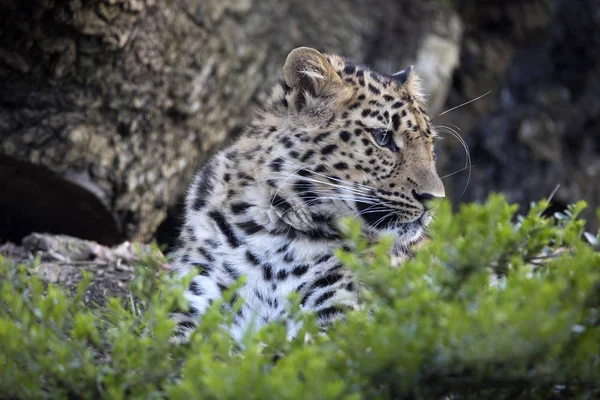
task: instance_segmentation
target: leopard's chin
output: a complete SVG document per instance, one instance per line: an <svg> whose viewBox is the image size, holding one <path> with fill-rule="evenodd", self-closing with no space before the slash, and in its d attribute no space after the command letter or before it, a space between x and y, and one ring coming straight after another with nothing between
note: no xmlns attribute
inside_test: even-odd
<svg viewBox="0 0 600 400"><path fill-rule="evenodd" d="M402 223L388 229L386 233L394 238L394 242L391 251L392 256L412 257L412 248L422 242L426 237L426 228L433 218L431 211L425 211L419 218L411 222L406 223Z"/></svg>
<svg viewBox="0 0 600 400"><path fill-rule="evenodd" d="M395 240L399 245L403 246L408 247L420 241L424 236L425 228L420 221L414 221L412 222L403 224L397 227L390 232L393 236Z"/></svg>

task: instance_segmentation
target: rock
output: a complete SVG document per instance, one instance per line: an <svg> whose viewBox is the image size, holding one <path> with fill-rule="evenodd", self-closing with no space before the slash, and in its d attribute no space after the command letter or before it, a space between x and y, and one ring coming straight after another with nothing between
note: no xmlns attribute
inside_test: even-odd
<svg viewBox="0 0 600 400"><path fill-rule="evenodd" d="M459 44L462 32L462 26L459 18L455 15L451 15L447 24L444 25L450 30L444 36L434 32L426 35L418 52L415 63L415 68L423 82L424 93L427 93L428 105L429 111L434 115L439 112L447 97L454 71L458 67L460 50Z"/></svg>
<svg viewBox="0 0 600 400"><path fill-rule="evenodd" d="M438 0L380 1L375 4L358 0L324 2L317 0L246 0L118 1L35 2L33 10L29 2L6 0L0 6L0 192L0 240L18 240L33 231L63 233L112 245L126 240L147 241L168 214L179 202L196 168L224 141L232 139L247 124L252 112L279 74L288 51L303 44L369 63L380 72L392 73L416 62L427 76L428 90L435 95L434 108L443 102L456 60L461 31L456 15ZM424 68L430 59L437 64L435 69Z"/></svg>
<svg viewBox="0 0 600 400"><path fill-rule="evenodd" d="M520 203L524 212L531 201L546 197L559 185L551 212L583 198L590 206L586 216L590 224L589 229L593 231L599 226L592 213L600 204L600 62L600 0L546 2L535 0L522 2L503 1L462 12L465 19L465 36L460 68L455 74L454 88L446 106L452 107L491 89L495 89L491 95L445 115L443 121L459 126L470 148L473 166L471 179L463 195L467 174L456 174L448 184L454 200L468 201L481 200L493 191L505 193L509 201ZM443 169L451 172L464 167L464 150L453 145ZM471 12L481 13L473 20L468 20Z"/></svg>

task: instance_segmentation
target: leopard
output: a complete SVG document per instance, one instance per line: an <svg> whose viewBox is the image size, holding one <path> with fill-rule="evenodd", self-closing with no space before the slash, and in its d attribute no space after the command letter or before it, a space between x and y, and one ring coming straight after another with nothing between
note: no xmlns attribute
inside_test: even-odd
<svg viewBox="0 0 600 400"><path fill-rule="evenodd" d="M370 243L387 234L393 238L389 256L405 260L411 247L422 239L433 216L430 199L445 197L444 185L437 172L434 147L435 130L427 113L421 81L412 66L390 75L377 73L364 65L334 54L324 54L313 48L299 47L289 52L283 66L283 77L278 80L247 127L232 143L215 153L196 173L186 195L184 216L173 260L176 277L192 276L183 293L189 308L171 315L176 325L173 342L187 342L207 309L243 277L229 301L220 301L221 309L231 315L229 333L236 341L272 322L284 324L289 338L293 338L299 330L297 319L290 318L289 297L296 294L301 311L314 313L319 328L325 330L348 311L360 309L359 294L360 284L335 256L336 249L349 249L339 219L349 218L359 221L361 235Z"/></svg>

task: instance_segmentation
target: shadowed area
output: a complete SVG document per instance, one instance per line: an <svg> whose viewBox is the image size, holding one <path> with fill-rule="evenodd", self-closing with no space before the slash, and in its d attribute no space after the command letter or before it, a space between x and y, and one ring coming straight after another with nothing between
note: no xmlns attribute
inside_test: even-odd
<svg viewBox="0 0 600 400"><path fill-rule="evenodd" d="M53 173L46 169L5 156L0 156L0 240L20 242L22 238L32 232L62 233L107 244L113 244L122 240L117 221L107 208L95 195L85 188Z"/></svg>

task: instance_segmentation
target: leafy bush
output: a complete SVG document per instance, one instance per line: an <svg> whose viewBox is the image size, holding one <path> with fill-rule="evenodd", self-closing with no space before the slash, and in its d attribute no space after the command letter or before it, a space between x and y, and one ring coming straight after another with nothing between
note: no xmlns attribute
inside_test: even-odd
<svg viewBox="0 0 600 400"><path fill-rule="evenodd" d="M573 205L566 213L547 218L541 215L548 203L534 204L526 217L515 217L516 208L494 195L483 205L466 205L454 216L448 203L440 203L431 232L432 240L417 251L414 258L399 268L391 268L386 254L386 239L371 248L361 241L356 224L347 223L347 234L356 246L351 253L338 252L339 257L366 286L361 295L366 310L349 313L345 320L333 326L327 335L319 334L312 315L295 313L304 325L296 340L286 341L284 327L275 323L246 338L240 347L218 327L227 321L214 303L189 345L169 345L173 325L167 313L181 303L182 287L159 272L160 253L145 254L128 300L110 299L103 308L91 309L83 306L84 281L74 298L52 285L45 287L35 275L28 275L28 268L0 260L0 397L17 398L271 399L472 398L596 398L600 393L600 254L588 243L598 239L589 234L583 240L583 221L576 219L584 204Z"/></svg>

